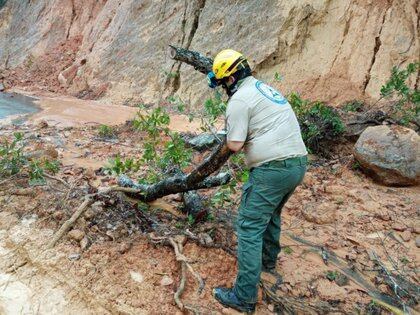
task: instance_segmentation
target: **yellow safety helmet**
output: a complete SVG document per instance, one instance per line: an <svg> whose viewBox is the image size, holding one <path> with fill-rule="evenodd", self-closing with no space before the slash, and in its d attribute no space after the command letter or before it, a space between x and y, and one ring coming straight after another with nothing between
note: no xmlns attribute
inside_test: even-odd
<svg viewBox="0 0 420 315"><path fill-rule="evenodd" d="M212 69L216 79L219 80L228 77L237 71L238 66L243 63L246 59L241 53L231 49L226 49L219 52L216 56L214 60Z"/></svg>

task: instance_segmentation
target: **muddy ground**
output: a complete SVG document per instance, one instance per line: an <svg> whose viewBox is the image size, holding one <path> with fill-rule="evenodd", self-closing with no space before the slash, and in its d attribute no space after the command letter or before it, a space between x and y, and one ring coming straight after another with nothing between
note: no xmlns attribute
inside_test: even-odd
<svg viewBox="0 0 420 315"><path fill-rule="evenodd" d="M184 250L192 265L205 281L204 291L199 295L194 277L189 276L182 301L204 314L235 314L232 310L221 307L211 296L212 288L219 285L232 285L236 271L236 258L225 247L234 247L234 240L229 227L231 222L218 218L234 218L236 206L212 210L216 219L189 227L185 214L178 211L177 196L169 196L140 211L135 204L117 194L95 203L76 224L73 230L52 249L45 248L54 233L70 216L82 201L83 196L94 188L115 185L115 177L104 174L101 168L118 153L122 156L139 156L142 151L142 135L133 131L124 121L131 110L113 108L114 121L98 121L97 108L89 113L89 106L76 118L62 113L58 104L53 111L45 110L22 125L1 127L1 138L9 138L16 130L24 133L28 150L55 157L62 163L57 177L65 181L66 185L55 179L48 178L45 186L29 187L27 178L17 176L9 180L0 180L0 314L181 314L172 298L180 279L180 269L171 247L150 243L150 234L156 227L144 218L150 218L160 227L167 225L179 227L180 234L187 228L195 233L209 233L213 244L224 244L225 248L208 248L187 240ZM384 267L414 284L418 284L420 234L419 209L420 200L419 187L393 188L378 185L358 170L350 154L328 161L320 161L314 156L303 184L290 199L283 212L282 239L283 251L279 256L277 270L283 275L284 283L273 289L282 300L311 307L321 313L370 314L390 313L371 298L374 292L396 298L374 262L375 253ZM97 137L98 123L117 123L117 140L105 141ZM257 314L280 313L279 307L260 293ZM196 131L196 125L188 125L180 115L174 117L172 128L182 131ZM309 246L300 241L295 236L319 246ZM43 100L45 106L54 105L54 100ZM232 243L222 243L230 235ZM215 190L208 190L205 194L210 197ZM269 285L271 280L266 274L264 278ZM413 314L420 309L413 304ZM410 304L409 299L405 298L403 303Z"/></svg>

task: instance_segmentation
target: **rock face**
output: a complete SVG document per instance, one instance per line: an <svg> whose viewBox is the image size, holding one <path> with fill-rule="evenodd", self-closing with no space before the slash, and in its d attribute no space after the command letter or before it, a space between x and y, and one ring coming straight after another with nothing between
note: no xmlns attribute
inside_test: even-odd
<svg viewBox="0 0 420 315"><path fill-rule="evenodd" d="M386 185L391 185L402 186L420 184L420 137L417 133L410 129L399 126L376 126L374 127L369 127L362 133L355 146L354 151L354 155L357 160L365 171L378 181Z"/></svg>
<svg viewBox="0 0 420 315"><path fill-rule="evenodd" d="M274 84L285 93L295 90L305 96L333 102L339 102L364 96L377 98L381 86L387 78L393 65L404 65L417 59L419 54L419 3L415 0L390 1L382 0L365 1L355 0L332 1L328 0L254 0L242 1L168 0L164 1L104 0L82 0L32 1L8 0L0 10L0 67L12 69L22 64L26 67L21 73L43 69L52 79L39 85L48 89L55 81L58 86L71 94L99 96L103 94L95 91L106 89L106 97L114 101L138 101L154 103L169 94L175 93L185 101L198 104L211 94L202 75L168 58L166 50L168 44L174 44L213 56L221 49L229 47L244 52L260 78ZM53 54L58 45L67 48L55 59ZM277 71L284 78L281 84L272 79ZM47 54L53 62L36 62ZM39 73L33 80L39 80L47 74ZM22 79L17 78L12 84L21 84ZM58 82L59 74L67 68L67 73L62 73ZM25 78L24 82L30 82L31 78ZM75 51L74 56L66 52Z"/></svg>

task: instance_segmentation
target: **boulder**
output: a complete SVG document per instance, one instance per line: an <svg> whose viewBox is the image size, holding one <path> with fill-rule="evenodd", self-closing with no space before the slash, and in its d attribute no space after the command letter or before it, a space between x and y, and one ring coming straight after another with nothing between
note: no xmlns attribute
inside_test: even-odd
<svg viewBox="0 0 420 315"><path fill-rule="evenodd" d="M413 130L399 126L387 126L384 125L380 126L368 127L361 135L355 145L354 150L354 157L360 163L362 170L379 182L386 185L393 186L402 186L415 185L420 183L420 136Z"/></svg>
<svg viewBox="0 0 420 315"><path fill-rule="evenodd" d="M72 65L60 73L59 72L58 79L58 80L62 86L67 87L71 84L73 80L76 76L78 71L79 66L78 64L74 64Z"/></svg>
<svg viewBox="0 0 420 315"><path fill-rule="evenodd" d="M4 85L2 85L4 84L0 82L0 92L3 92L5 89Z"/></svg>

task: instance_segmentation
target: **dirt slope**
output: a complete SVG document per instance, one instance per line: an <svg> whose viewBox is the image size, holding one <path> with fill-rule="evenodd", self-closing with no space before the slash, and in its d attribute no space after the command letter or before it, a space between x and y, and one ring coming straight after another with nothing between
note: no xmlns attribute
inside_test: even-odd
<svg viewBox="0 0 420 315"><path fill-rule="evenodd" d="M136 205L122 204L118 196L95 203L77 222L73 228L83 235L82 242L68 233L54 249L46 250L45 246L52 235L72 214L80 204L84 194L96 187L115 185L115 177L104 174L100 168L116 155L138 158L143 150L142 135L125 124L114 127L118 138L111 142L97 138L98 129L93 123L81 122L78 116L58 112L56 117L45 115L51 125L29 122L21 126L6 126L2 128L0 140L11 137L16 130L24 133L28 150L56 152L62 167L56 176L66 181L69 187L49 177L45 186L28 187L28 178L18 176L0 182L0 313L10 314L179 314L172 297L180 281L180 269L170 248L166 246L154 245L149 242L150 223L145 222L143 212L151 216L155 227L169 225L182 231L187 228L195 233L208 233L215 244L234 245L234 238L222 218L234 218L238 204L228 205L213 209L215 220L188 227L187 218L174 208L179 204L174 197L167 197L145 210L139 210ZM385 267L415 284L419 282L418 278L420 235L418 212L420 201L419 187L393 188L377 185L355 168L351 155L344 155L321 166L315 161L310 167L303 184L290 199L282 214L282 250L277 263L277 270L283 275L284 283L276 288L277 295L301 306L316 306L320 314L391 314L372 303L371 293L394 296L392 284L387 284L372 258L372 253L376 253ZM190 276L182 298L184 302L200 310L201 314L238 314L222 307L211 296L212 288L219 285L232 285L236 272L236 258L220 248L207 248L187 241L184 252L205 282L204 291L198 295L196 282ZM338 257L342 265L335 264L332 254L323 259L319 251L296 240L295 236L320 246ZM257 314L279 314L278 310L260 295ZM98 118L92 101L73 100L74 104L85 105L86 117ZM175 115L173 128L191 128ZM43 98L39 102L71 102L70 98L60 99ZM123 106L113 108L115 118L125 114ZM414 313L419 311L419 306L411 302ZM211 197L214 189L204 193ZM269 276L263 282L271 285Z"/></svg>
<svg viewBox="0 0 420 315"><path fill-rule="evenodd" d="M260 77L271 82L276 71L282 75L281 89L285 92L296 90L307 96L335 102L366 97L377 97L380 89L393 65L404 65L418 58L420 53L419 34L419 3L414 0L395 1L387 0L360 1L356 0L279 1L212 1L198 0L190 1L172 0L158 1L106 0L97 1L89 0L29 1L8 0L0 12L0 67L14 68L25 61L25 66L16 73L5 72L8 84L56 90L64 90L75 95L91 98L105 96L117 102L153 102L175 91L186 101L197 102L207 90L204 78L186 66L175 63L166 56L166 46L171 43L212 55L223 48L230 47L241 51L247 55ZM59 72L70 67L65 74L68 80L58 82ZM63 59L50 56L56 51L70 54ZM46 76L52 78L42 86L38 81ZM34 73L22 80L22 73ZM47 64L55 70L42 69Z"/></svg>

